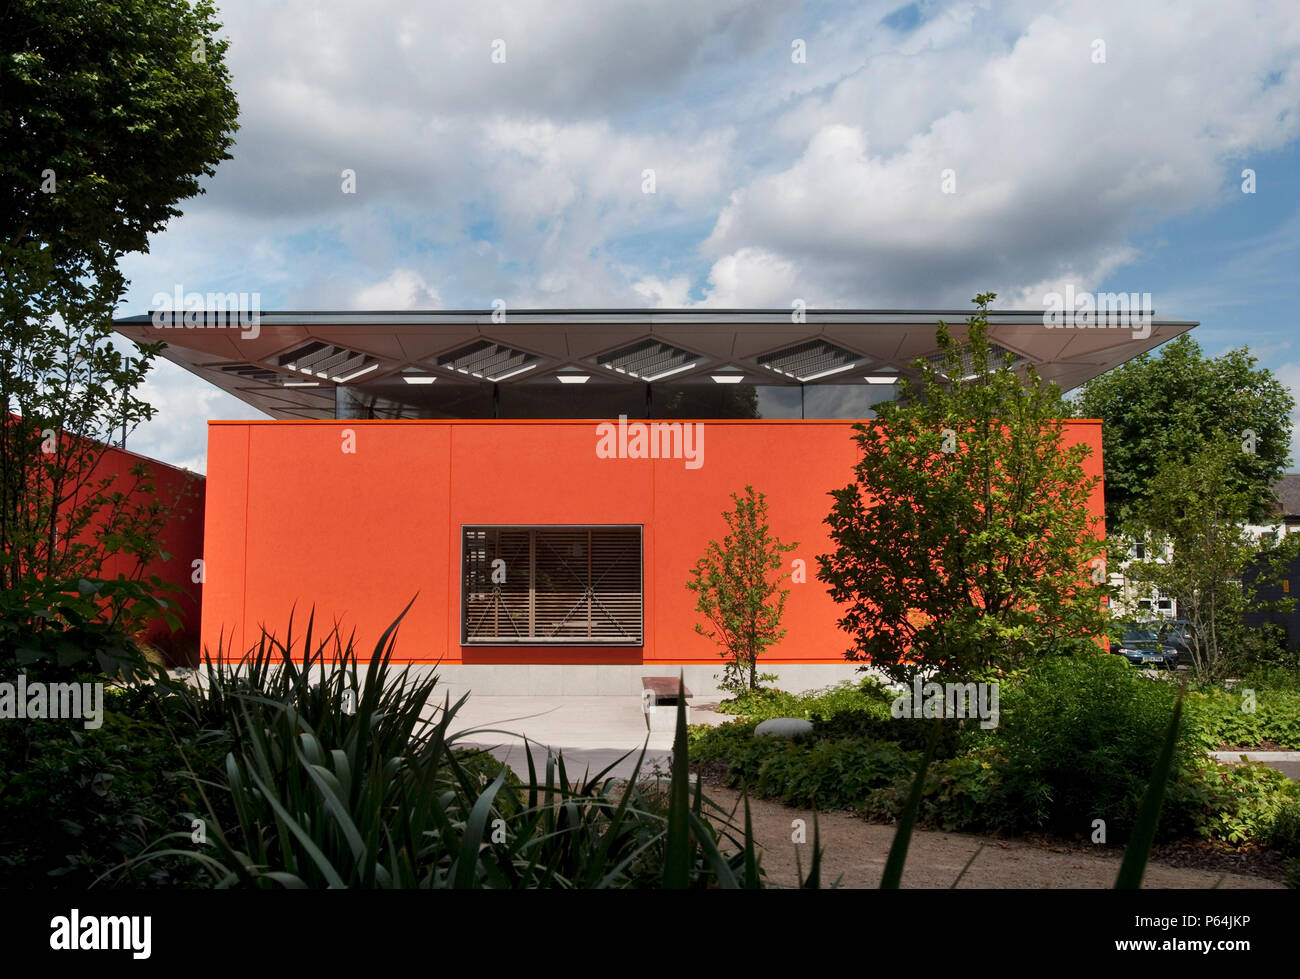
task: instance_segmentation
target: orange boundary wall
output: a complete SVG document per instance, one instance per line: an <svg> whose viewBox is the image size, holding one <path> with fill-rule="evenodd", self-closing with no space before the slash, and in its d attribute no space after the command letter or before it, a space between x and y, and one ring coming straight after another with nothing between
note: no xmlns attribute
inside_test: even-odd
<svg viewBox="0 0 1300 979"><path fill-rule="evenodd" d="M92 481L112 474L115 478L108 492L127 492L137 481L130 471L137 463L144 463L151 471L156 497L175 509L160 535L159 544L167 558L160 557L148 563L143 571L143 578L155 575L179 587L180 592L160 596L176 604L174 610L182 623L175 634L163 619L153 620L146 632L146 638L168 652L178 662L188 658L188 651L198 646L202 583L194 580L193 561L202 557L204 535L205 477L115 446L109 446L94 471ZM100 567L100 577L135 576L138 567L135 559L125 555L111 555Z"/></svg>
<svg viewBox="0 0 1300 979"><path fill-rule="evenodd" d="M596 454L598 422L509 420L321 420L209 422L202 641L214 655L223 636L225 649L247 650L264 626L281 636L296 604L295 634L314 605L318 620L337 621L367 650L412 597L419 595L400 628L393 658L406 662L570 664L717 664L717 648L695 632L694 596L684 585L708 541L726 533L722 513L747 483L767 495L773 533L801 546L786 559L806 561L807 583L792 584L785 617L786 638L763 656L767 663L842 663L848 637L835 626L839 611L816 576L816 555L830 550L824 520L831 508L830 490L848 485L858 453L849 421L704 421L703 466L689 470L682 459L601 459ZM644 645L640 647L482 647L460 645L460 527L479 524L601 524L643 525ZM1085 471L1101 476L1101 422L1068 421L1066 439L1093 447ZM1089 506L1093 516L1102 516L1102 487L1098 483ZM355 453L343 452L345 429L354 433Z"/></svg>

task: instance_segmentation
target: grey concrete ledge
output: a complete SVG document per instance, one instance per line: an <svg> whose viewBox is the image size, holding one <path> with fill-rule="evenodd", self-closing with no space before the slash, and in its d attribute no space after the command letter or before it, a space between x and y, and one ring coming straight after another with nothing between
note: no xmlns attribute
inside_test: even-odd
<svg viewBox="0 0 1300 979"><path fill-rule="evenodd" d="M1209 754L1220 762L1235 762L1240 761L1243 755L1248 761L1271 762L1300 762L1300 751L1214 751Z"/></svg>
<svg viewBox="0 0 1300 979"><path fill-rule="evenodd" d="M499 664L442 664L436 667L413 665L405 668L414 671L436 670L439 680L435 695L438 699L449 691L454 698L465 693L482 696L633 696L640 700L643 676L684 676L686 686L693 692L692 703L723 699L728 695L719 689L716 678L723 672L720 664L691 664L579 665L528 664L513 665ZM760 664L761 672L776 674L779 678L774 685L789 692L798 693L863 678L855 663L839 664Z"/></svg>

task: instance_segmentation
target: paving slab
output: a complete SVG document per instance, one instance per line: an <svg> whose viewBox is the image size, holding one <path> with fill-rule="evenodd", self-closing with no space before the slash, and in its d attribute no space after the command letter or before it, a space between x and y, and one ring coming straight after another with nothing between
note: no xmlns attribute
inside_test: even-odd
<svg viewBox="0 0 1300 979"><path fill-rule="evenodd" d="M595 774L607 766L618 762L608 777L627 778L632 774L641 748L647 749L643 769L647 774L656 762L665 770L671 757L672 731L648 731L639 696L471 696L456 716L450 728L464 745L485 748L523 777L527 776L526 738L539 773L544 771L547 751L562 753L571 779L586 773Z"/></svg>
<svg viewBox="0 0 1300 979"><path fill-rule="evenodd" d="M1292 779L1300 779L1300 751L1215 751L1210 754L1218 761L1233 764L1240 762L1243 755L1250 762L1260 762L1281 772Z"/></svg>

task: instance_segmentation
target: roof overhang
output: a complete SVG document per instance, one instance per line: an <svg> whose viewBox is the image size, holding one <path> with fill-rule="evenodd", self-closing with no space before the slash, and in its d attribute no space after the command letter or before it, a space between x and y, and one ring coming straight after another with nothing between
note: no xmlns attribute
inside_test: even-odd
<svg viewBox="0 0 1300 979"><path fill-rule="evenodd" d="M739 373L748 384L862 384L910 372L913 361L936 354L935 327L943 320L956 340L964 339L969 310L680 310L451 310L445 311L205 313L159 312L114 320L115 330L134 341L167 343L163 356L275 418L334 417L334 388L446 378L500 384L550 383L585 376L618 383L709 383L713 377ZM1147 317L1136 323L1119 316L1095 317L1093 326L1051 327L1044 311L990 311L988 339L1067 391L1197 326L1196 321Z"/></svg>

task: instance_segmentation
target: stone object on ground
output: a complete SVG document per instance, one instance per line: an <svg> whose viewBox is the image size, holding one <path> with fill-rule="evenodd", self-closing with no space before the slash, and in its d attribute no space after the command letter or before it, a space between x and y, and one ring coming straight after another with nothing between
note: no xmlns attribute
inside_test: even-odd
<svg viewBox="0 0 1300 979"><path fill-rule="evenodd" d="M773 718L760 722L757 726L754 733L754 737L770 736L783 737L793 740L811 735L813 731L813 725L811 721L803 718Z"/></svg>

